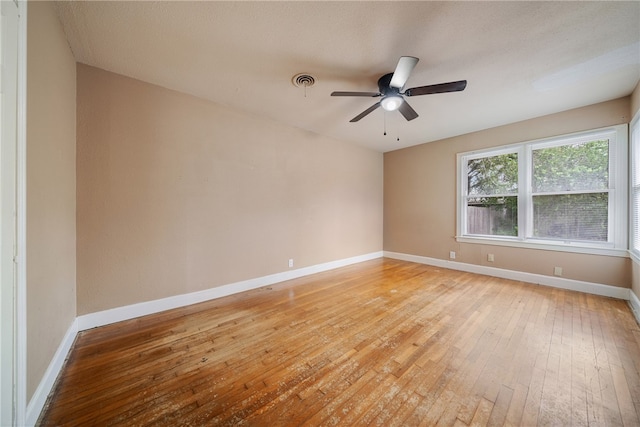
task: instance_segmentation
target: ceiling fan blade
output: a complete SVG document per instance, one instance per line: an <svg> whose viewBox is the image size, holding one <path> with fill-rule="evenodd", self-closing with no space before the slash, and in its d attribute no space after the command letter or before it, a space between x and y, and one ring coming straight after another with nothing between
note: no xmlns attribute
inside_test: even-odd
<svg viewBox="0 0 640 427"><path fill-rule="evenodd" d="M465 89L467 84L467 80L462 80L453 82L424 86L407 89L402 95L411 96L424 95L431 94L461 91Z"/></svg>
<svg viewBox="0 0 640 427"><path fill-rule="evenodd" d="M399 60L389 85L395 88L402 89L406 83L413 69L419 60L419 59L414 57L408 56L402 56Z"/></svg>
<svg viewBox="0 0 640 427"><path fill-rule="evenodd" d="M418 114L405 100L400 106L398 110L404 117L407 121L410 121L418 117Z"/></svg>
<svg viewBox="0 0 640 427"><path fill-rule="evenodd" d="M359 92L339 91L335 91L331 93L331 96L350 96L369 97L377 97L382 95L378 92Z"/></svg>
<svg viewBox="0 0 640 427"><path fill-rule="evenodd" d="M349 121L352 122L356 122L358 121L375 110L379 107L380 107L380 102L378 102Z"/></svg>

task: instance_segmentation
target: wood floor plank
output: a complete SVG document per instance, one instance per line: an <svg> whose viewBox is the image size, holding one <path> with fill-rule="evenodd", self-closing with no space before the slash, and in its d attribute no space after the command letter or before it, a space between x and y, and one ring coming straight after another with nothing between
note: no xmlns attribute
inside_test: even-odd
<svg viewBox="0 0 640 427"><path fill-rule="evenodd" d="M198 304L79 333L38 424L44 426L123 425L131 426L228 425L276 426L359 425L383 426L550 425L640 425L640 328L624 301L396 260L378 259Z"/></svg>
<svg viewBox="0 0 640 427"><path fill-rule="evenodd" d="M494 403L488 400L483 398L480 402L474 415L473 419L469 425L473 427L479 427L486 426L494 405Z"/></svg>
<svg viewBox="0 0 640 427"><path fill-rule="evenodd" d="M612 367L612 374L614 387L620 413L622 419L623 425L627 426L640 425L640 419L637 413L629 390L628 383L622 368L614 365Z"/></svg>
<svg viewBox="0 0 640 427"><path fill-rule="evenodd" d="M504 425L509 426L517 426L521 425L521 421L524 407L526 400L528 389L520 384L516 383L511 400L509 404L505 418Z"/></svg>

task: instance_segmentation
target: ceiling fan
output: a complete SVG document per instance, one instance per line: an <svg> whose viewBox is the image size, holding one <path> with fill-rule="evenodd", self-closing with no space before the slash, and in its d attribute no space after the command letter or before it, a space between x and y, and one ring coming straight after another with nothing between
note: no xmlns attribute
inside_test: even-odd
<svg viewBox="0 0 640 427"><path fill-rule="evenodd" d="M383 97L381 100L358 115L349 121L356 122L380 107L387 111L393 111L398 110L408 122L418 117L418 113L411 107L403 97L461 91L465 89L467 84L466 80L423 86L407 89L402 91L412 71L419 59L411 56L401 56L394 72L382 76L378 81L379 92L361 92L335 91L330 94L333 96Z"/></svg>

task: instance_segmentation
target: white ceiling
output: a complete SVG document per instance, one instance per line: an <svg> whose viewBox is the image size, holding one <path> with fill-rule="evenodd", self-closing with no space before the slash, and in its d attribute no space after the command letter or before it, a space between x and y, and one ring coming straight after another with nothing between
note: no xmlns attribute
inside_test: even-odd
<svg viewBox="0 0 640 427"><path fill-rule="evenodd" d="M222 2L63 2L56 5L76 61L190 94L308 131L384 151L405 147L630 95L640 78L640 2ZM376 102L377 98L330 97L331 91L377 91L377 78L394 70L399 57L405 55L421 58L405 87L413 87L465 79L469 82L466 91L407 98L420 117L408 123L398 112L386 113L387 136L383 135L386 115L381 108L354 124L348 121ZM304 71L317 79L316 85L305 90L294 86L291 77Z"/></svg>

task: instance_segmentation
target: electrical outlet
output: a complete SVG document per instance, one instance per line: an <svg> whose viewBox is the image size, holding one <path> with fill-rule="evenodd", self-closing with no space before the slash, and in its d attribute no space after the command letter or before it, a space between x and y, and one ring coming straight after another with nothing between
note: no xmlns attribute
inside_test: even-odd
<svg viewBox="0 0 640 427"><path fill-rule="evenodd" d="M554 267L554 275L557 276L562 276L563 272L563 271L562 267Z"/></svg>
<svg viewBox="0 0 640 427"><path fill-rule="evenodd" d="M293 259L289 259L288 264L289 268L292 268L294 265L294 261Z"/></svg>
<svg viewBox="0 0 640 427"><path fill-rule="evenodd" d="M449 258L451 259L455 259L456 257L456 252L454 251L450 251Z"/></svg>
<svg viewBox="0 0 640 427"><path fill-rule="evenodd" d="M488 262L493 262L495 261L494 254L488 254L487 257Z"/></svg>

